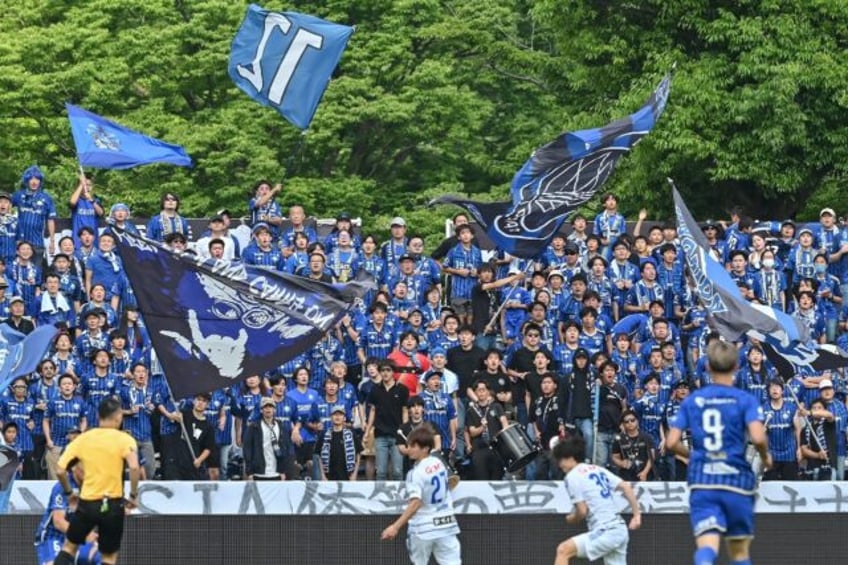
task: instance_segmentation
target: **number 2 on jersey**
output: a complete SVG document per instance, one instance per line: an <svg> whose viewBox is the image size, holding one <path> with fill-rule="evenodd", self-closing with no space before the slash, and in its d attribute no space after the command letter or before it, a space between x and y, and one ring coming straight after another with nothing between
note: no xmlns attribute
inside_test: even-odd
<svg viewBox="0 0 848 565"><path fill-rule="evenodd" d="M443 471L438 474L433 476L431 479L431 485L434 487L431 495L431 504L438 504L444 501L447 493L447 475L446 471Z"/></svg>
<svg viewBox="0 0 848 565"><path fill-rule="evenodd" d="M704 442L704 448L708 451L718 451L722 449L723 445L723 433L724 427L722 423L721 413L718 409L712 408L707 408L702 415L702 428L705 433Z"/></svg>

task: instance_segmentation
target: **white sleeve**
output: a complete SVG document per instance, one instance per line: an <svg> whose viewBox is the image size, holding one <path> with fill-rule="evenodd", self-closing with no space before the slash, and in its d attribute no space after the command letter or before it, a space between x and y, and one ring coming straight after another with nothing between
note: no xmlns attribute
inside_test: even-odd
<svg viewBox="0 0 848 565"><path fill-rule="evenodd" d="M406 483L407 495L409 499L416 498L420 500L423 499L422 479L417 470L410 473Z"/></svg>
<svg viewBox="0 0 848 565"><path fill-rule="evenodd" d="M566 478L566 489L571 499L572 504L576 504L578 502L585 502L585 497L580 480L576 477L574 473L570 473Z"/></svg>

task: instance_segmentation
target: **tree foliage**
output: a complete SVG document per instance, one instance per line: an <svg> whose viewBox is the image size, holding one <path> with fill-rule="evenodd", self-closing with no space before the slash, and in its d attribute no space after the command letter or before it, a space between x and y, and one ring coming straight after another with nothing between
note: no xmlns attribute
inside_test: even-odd
<svg viewBox="0 0 848 565"><path fill-rule="evenodd" d="M448 209L424 210L428 198L450 190L486 200L505 199L510 178L534 148L566 130L599 125L637 109L663 74L678 63L669 106L655 130L624 161L612 181L630 215L645 205L658 217L671 211L665 176L674 177L698 216L720 216L731 203L745 204L760 217L808 216L825 202L843 210L848 203L839 190L846 172L846 134L848 5L841 1L699 0L625 2L584 0L390 0L265 3L265 8L306 12L357 27L309 130L302 134L272 110L259 106L234 87L226 72L230 45L248 3L228 0L7 0L0 31L0 182L12 189L26 165L38 162L47 172L47 187L64 201L75 180L75 156L63 104L70 101L153 136L184 145L197 163L192 170L153 165L128 171L97 171L97 183L107 202L126 201L139 216L154 213L161 190L179 191L185 213L204 216L220 206L245 211L248 190L261 178L286 179L283 204L303 203L311 214L326 216L345 210L369 219L366 230L384 232L389 217L405 213L423 235L438 233Z"/></svg>

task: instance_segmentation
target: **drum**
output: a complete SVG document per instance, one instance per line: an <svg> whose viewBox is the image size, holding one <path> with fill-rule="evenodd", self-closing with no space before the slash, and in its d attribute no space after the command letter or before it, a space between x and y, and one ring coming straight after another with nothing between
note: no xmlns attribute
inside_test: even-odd
<svg viewBox="0 0 848 565"><path fill-rule="evenodd" d="M504 462L504 465L508 472L514 473L519 471L531 463L537 457L539 450L531 442L525 430L518 424L513 424L500 431L496 436L493 444L496 452Z"/></svg>

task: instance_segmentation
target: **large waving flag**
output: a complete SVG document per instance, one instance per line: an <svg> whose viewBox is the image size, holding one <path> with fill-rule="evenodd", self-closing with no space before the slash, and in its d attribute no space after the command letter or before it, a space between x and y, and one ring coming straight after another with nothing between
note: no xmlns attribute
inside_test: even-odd
<svg viewBox="0 0 848 565"><path fill-rule="evenodd" d="M4 391L16 377L27 375L35 371L39 362L43 359L49 350L58 331L56 327L51 325L39 327L27 336L2 323L0 327L0 391Z"/></svg>
<svg viewBox="0 0 848 565"><path fill-rule="evenodd" d="M332 75L355 28L326 21L313 16L292 12L270 12L252 3L248 8L245 18L232 43L228 73L237 86L257 102L276 109L297 128L307 129Z"/></svg>
<svg viewBox="0 0 848 565"><path fill-rule="evenodd" d="M566 133L537 150L515 175L511 187L512 202L488 203L465 200L452 196L445 196L435 199L432 203L451 203L465 208L485 230L498 247L515 256L532 259L542 252L560 228L567 215L592 197L610 177L620 157L629 150L652 129L665 107L669 95L671 74L665 76L643 107L633 114L602 127Z"/></svg>
<svg viewBox="0 0 848 565"><path fill-rule="evenodd" d="M213 260L205 261L193 255L174 253L158 243L116 229L120 254L156 351L174 395L178 398L229 386L249 376L263 373L281 365L311 347L346 314L356 300L373 288L373 284L356 282L340 285L331 285L266 269Z"/></svg>
<svg viewBox="0 0 848 565"><path fill-rule="evenodd" d="M20 463L19 456L15 450L4 445L0 445L0 515L7 514L9 509L9 503L17 469Z"/></svg>
<svg viewBox="0 0 848 565"><path fill-rule="evenodd" d="M699 298L707 309L718 332L727 339L735 341L746 335L761 342L767 355L784 378L790 378L797 369L804 368L821 371L848 365L848 358L840 349L830 346L821 346L811 341L808 329L801 321L775 309L746 300L724 267L717 262L708 251L709 245L700 228L687 208L676 188L672 187L680 241L686 260L696 284Z"/></svg>
<svg viewBox="0 0 848 565"><path fill-rule="evenodd" d="M76 106L65 103L80 165L97 168L114 169L125 169L153 163L165 163L181 166L192 167L192 161L183 147L165 142L140 133Z"/></svg>

